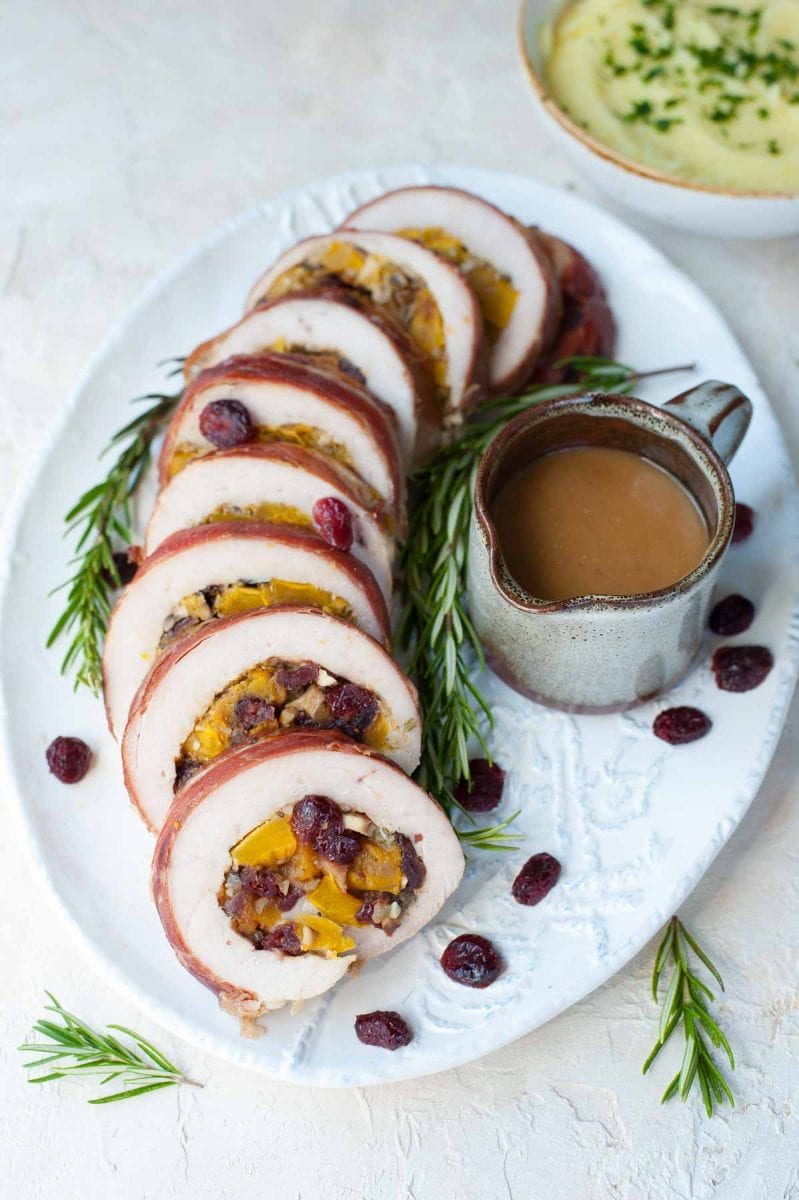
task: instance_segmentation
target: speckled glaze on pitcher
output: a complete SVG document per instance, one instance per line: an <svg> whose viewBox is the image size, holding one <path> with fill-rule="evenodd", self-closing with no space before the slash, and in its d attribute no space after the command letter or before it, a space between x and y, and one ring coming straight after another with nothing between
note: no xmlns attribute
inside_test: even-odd
<svg viewBox="0 0 799 1200"><path fill-rule="evenodd" d="M647 699L673 684L688 670L701 641L720 564L730 542L734 521L734 494L726 466L737 449L751 420L752 404L735 386L708 380L658 408L633 397L595 394L546 401L513 419L492 441L479 468L470 530L468 564L468 599L471 616L491 667L516 690L546 704L571 711L590 712L615 711ZM711 537L703 560L692 572L666 589L630 596L591 595L563 601L544 601L531 596L508 574L489 511L498 490L515 471L544 453L576 446L606 446L640 454L668 471L691 492L704 516Z"/></svg>

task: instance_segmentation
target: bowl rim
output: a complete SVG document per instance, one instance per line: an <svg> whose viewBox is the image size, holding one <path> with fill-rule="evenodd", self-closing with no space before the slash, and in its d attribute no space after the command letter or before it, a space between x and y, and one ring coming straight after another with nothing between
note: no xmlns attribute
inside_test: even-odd
<svg viewBox="0 0 799 1200"><path fill-rule="evenodd" d="M517 37L520 55L533 91L550 116L560 125L563 130L581 143L592 153L629 173L653 182L680 188L694 193L725 197L731 199L799 201L799 192L748 190L732 190L705 184L692 182L647 166L616 151L587 133L562 110L552 97L532 60L526 34L527 12L534 0L520 0L517 22Z"/></svg>

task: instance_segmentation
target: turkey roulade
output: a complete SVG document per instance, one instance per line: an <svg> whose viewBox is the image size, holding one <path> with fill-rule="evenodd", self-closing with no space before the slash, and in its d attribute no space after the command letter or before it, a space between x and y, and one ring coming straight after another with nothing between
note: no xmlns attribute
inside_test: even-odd
<svg viewBox="0 0 799 1200"><path fill-rule="evenodd" d="M310 608L277 607L206 623L161 656L134 699L122 746L126 783L132 799L150 828L159 829L175 793L195 774L232 747L270 738L282 730L297 728L336 729L382 753L410 773L418 764L420 752L420 721L414 686L379 643L349 623Z"/></svg>
<svg viewBox="0 0 799 1200"><path fill-rule="evenodd" d="M323 732L291 732L264 742L230 751L188 783L172 805L157 842L153 865L153 894L163 927L182 965L217 995L222 1008L250 1021L290 1001L306 999L330 989L356 962L381 954L413 935L439 911L462 877L464 862L458 838L441 808L395 765L349 739Z"/></svg>

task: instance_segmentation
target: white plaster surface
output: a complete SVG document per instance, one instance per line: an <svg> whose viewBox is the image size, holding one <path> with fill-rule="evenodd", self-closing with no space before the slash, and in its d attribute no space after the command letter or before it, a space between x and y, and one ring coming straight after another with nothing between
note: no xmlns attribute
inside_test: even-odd
<svg viewBox="0 0 799 1200"><path fill-rule="evenodd" d="M439 1077L358 1092L326 1093L277 1085L206 1058L151 1026L87 971L46 903L7 822L0 843L4 904L0 932L0 1200L221 1197L479 1200L795 1200L799 1195L799 852L797 704L759 798L682 913L719 964L729 989L720 1010L738 1057L735 1084L739 1107L708 1121L697 1104L657 1106L669 1063L652 1078L639 1075L656 1027L647 985L653 946L596 994L526 1039L476 1064ZM443 160L520 171L597 197L549 145L537 122L515 46L515 0L316 0L91 2L5 2L2 9L0 116L0 331L0 499L6 501L24 464L97 343L154 271L224 219L281 188L348 167L395 161ZM728 243L694 238L630 219L706 289L731 322L772 398L796 462L799 453L797 289L799 285L799 241ZM133 1024L175 1057L204 1088L163 1092L128 1104L92 1108L77 1084L27 1087L16 1049L39 1010L44 986L89 1019ZM30 669L50 671L44 657Z"/></svg>

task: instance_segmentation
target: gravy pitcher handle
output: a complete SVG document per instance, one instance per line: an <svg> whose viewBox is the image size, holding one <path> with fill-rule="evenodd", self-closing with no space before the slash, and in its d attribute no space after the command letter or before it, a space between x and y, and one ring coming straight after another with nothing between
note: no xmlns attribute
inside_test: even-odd
<svg viewBox="0 0 799 1200"><path fill-rule="evenodd" d="M725 463L729 463L736 452L750 424L753 409L751 401L734 385L715 380L708 380L670 399L664 407L675 410L678 415L707 441L711 444Z"/></svg>

